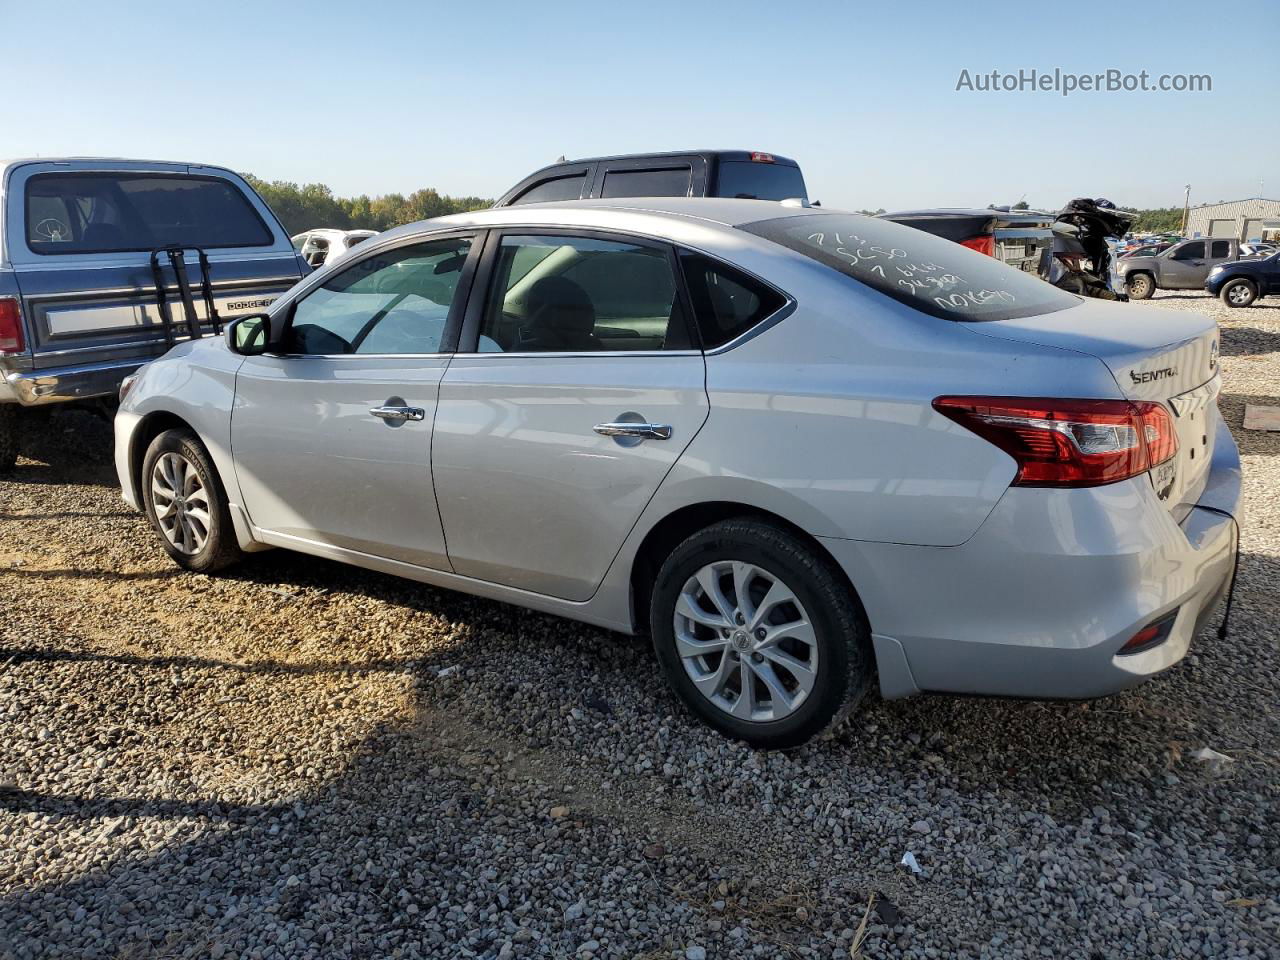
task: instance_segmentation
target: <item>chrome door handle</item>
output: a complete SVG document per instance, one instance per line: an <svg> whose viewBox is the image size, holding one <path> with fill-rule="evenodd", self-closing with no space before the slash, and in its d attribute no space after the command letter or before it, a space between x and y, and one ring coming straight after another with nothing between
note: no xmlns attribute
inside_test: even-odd
<svg viewBox="0 0 1280 960"><path fill-rule="evenodd" d="M672 435L672 429L670 425L647 423L621 422L608 422L595 425L593 429L597 434L616 437L628 437L644 439L669 439Z"/></svg>
<svg viewBox="0 0 1280 960"><path fill-rule="evenodd" d="M425 412L423 408L404 406L379 406L370 409L370 413L374 416L389 422L420 421L425 420Z"/></svg>

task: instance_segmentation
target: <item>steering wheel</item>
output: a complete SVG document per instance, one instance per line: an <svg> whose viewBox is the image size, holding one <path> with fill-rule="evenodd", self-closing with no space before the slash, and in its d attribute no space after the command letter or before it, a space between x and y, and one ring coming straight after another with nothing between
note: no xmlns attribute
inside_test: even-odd
<svg viewBox="0 0 1280 960"><path fill-rule="evenodd" d="M59 242L71 239L69 227L61 221L55 218L47 218L36 223L33 231L38 240L49 242Z"/></svg>

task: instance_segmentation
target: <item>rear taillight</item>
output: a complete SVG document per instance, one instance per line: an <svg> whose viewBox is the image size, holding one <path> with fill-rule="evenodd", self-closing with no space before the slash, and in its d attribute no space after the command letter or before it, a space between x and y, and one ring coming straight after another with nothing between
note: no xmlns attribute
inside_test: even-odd
<svg viewBox="0 0 1280 960"><path fill-rule="evenodd" d="M961 245L991 257L995 257L995 240L994 235L986 234L971 237L961 242Z"/></svg>
<svg viewBox="0 0 1280 960"><path fill-rule="evenodd" d="M933 400L934 409L1007 452L1019 464L1012 486L1083 487L1114 483L1143 473L1174 456L1178 441L1170 413L1159 403L1111 400L945 396Z"/></svg>
<svg viewBox="0 0 1280 960"><path fill-rule="evenodd" d="M0 354L22 353L25 348L19 303L16 298L8 297L0 297Z"/></svg>

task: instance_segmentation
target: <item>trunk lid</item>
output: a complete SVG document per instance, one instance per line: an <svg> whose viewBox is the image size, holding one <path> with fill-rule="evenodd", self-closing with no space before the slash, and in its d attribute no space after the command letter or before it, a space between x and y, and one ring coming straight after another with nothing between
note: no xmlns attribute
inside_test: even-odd
<svg viewBox="0 0 1280 960"><path fill-rule="evenodd" d="M967 325L973 332L1002 339L1052 346L1094 356L1106 364L1125 398L1162 403L1172 413L1179 440L1177 455L1151 472L1150 477L1158 496L1179 521L1193 507L1204 488L1213 451L1220 380L1218 367L1219 333L1216 322L1202 314L1088 299L1075 308L1044 315Z"/></svg>

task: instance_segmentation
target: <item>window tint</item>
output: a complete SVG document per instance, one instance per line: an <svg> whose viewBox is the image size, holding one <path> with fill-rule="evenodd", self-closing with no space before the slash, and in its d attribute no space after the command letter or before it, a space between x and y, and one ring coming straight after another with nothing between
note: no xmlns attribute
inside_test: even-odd
<svg viewBox="0 0 1280 960"><path fill-rule="evenodd" d="M205 177L101 174L50 174L31 177L26 190L26 229L29 248L40 254L140 251L169 246L210 248L271 245L273 235L242 192L227 180Z"/></svg>
<svg viewBox="0 0 1280 960"><path fill-rule="evenodd" d="M482 352L549 352L642 351L689 348L688 330L677 303L675 280L666 250L623 242L559 236L507 236L501 241L478 348Z"/></svg>
<svg viewBox="0 0 1280 960"><path fill-rule="evenodd" d="M612 170L607 172L601 193L604 198L631 197L646 197L687 196L690 190L691 169L688 165L675 168L635 170Z"/></svg>
<svg viewBox="0 0 1280 960"><path fill-rule="evenodd" d="M1230 256L1230 242L1225 240L1214 240L1211 245L1211 257L1218 258Z"/></svg>
<svg viewBox="0 0 1280 960"><path fill-rule="evenodd" d="M512 204L517 204L580 199L585 179L585 173L573 176L562 177L544 181L530 188L513 200Z"/></svg>
<svg viewBox="0 0 1280 960"><path fill-rule="evenodd" d="M770 200L781 200L791 198L807 198L806 188L800 169L794 166L752 161L722 161L719 166L718 182L715 195L721 197Z"/></svg>
<svg viewBox="0 0 1280 960"><path fill-rule="evenodd" d="M852 214L817 214L782 217L743 225L739 228L798 252L920 312L945 319L961 321L994 321L1054 312L1077 305L1081 300L1029 274L951 241L899 223Z"/></svg>
<svg viewBox="0 0 1280 960"><path fill-rule="evenodd" d="M1172 255L1171 259L1181 260L1197 259L1205 257L1205 245L1203 241L1197 241L1189 243L1175 251Z"/></svg>
<svg viewBox="0 0 1280 960"><path fill-rule="evenodd" d="M439 352L451 302L471 245L469 238L453 238L400 248L373 255L336 274L297 303L286 339L286 352L317 355L360 354L414 354Z"/></svg>
<svg viewBox="0 0 1280 960"><path fill-rule="evenodd" d="M686 253L681 255L681 263L704 349L714 349L736 338L781 308L786 301L781 294L737 270L700 254Z"/></svg>

